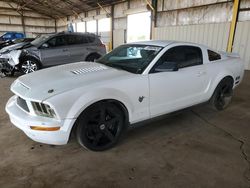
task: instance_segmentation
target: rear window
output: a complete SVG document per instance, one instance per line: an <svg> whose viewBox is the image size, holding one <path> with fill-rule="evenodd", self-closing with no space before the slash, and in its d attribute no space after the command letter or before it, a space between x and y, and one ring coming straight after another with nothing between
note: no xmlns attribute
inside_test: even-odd
<svg viewBox="0 0 250 188"><path fill-rule="evenodd" d="M213 61L220 60L221 59L221 55L213 51L209 50L208 51L208 55L209 61Z"/></svg>

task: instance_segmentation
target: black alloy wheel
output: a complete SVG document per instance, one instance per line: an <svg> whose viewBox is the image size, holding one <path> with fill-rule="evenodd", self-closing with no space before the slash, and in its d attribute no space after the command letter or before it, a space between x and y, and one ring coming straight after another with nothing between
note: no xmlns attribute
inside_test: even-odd
<svg viewBox="0 0 250 188"><path fill-rule="evenodd" d="M87 109L82 113L78 119L78 123L76 131L76 136L78 141L80 145L85 147L88 149L95 151L102 151L110 148L114 146L118 141L121 136L123 129L125 125L125 120L123 111L119 107L112 103L104 102L100 102L93 105Z"/></svg>
<svg viewBox="0 0 250 188"><path fill-rule="evenodd" d="M211 99L211 102L215 109L221 111L219 110L223 110L228 107L231 102L233 94L233 83L232 79L228 78L224 78L219 84L216 89Z"/></svg>

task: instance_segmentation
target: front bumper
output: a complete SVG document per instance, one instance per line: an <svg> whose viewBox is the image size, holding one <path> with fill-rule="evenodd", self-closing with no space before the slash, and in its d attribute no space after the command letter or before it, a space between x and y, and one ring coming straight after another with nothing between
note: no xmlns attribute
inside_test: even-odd
<svg viewBox="0 0 250 188"><path fill-rule="evenodd" d="M32 115L20 108L16 103L17 96L12 96L9 100L6 105L6 111L10 117L10 121L17 127L23 131L28 137L37 142L48 144L57 145L62 145L67 143L70 135L70 133L74 123L75 123L75 119L71 119L57 120L50 118L43 117L37 116ZM47 131L31 130L30 126L51 127L59 126L60 128L59 130L55 131Z"/></svg>

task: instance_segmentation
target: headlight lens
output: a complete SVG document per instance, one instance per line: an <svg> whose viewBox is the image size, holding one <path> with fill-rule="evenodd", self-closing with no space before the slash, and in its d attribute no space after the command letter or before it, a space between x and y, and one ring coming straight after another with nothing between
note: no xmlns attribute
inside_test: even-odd
<svg viewBox="0 0 250 188"><path fill-rule="evenodd" d="M42 103L35 102L31 102L35 113L40 116L48 117L52 118L56 118L56 116L55 112L49 105Z"/></svg>

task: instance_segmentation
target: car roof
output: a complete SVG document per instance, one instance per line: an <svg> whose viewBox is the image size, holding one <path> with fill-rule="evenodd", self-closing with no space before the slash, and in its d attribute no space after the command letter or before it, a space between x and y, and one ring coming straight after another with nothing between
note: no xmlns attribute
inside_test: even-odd
<svg viewBox="0 0 250 188"><path fill-rule="evenodd" d="M96 34L87 32L61 32L54 34L57 35L80 35L89 36L98 37Z"/></svg>
<svg viewBox="0 0 250 188"><path fill-rule="evenodd" d="M151 41L147 41L133 42L128 44L132 44L147 45L159 46L164 47L172 43L176 42L177 41L167 40L149 40Z"/></svg>
<svg viewBox="0 0 250 188"><path fill-rule="evenodd" d="M165 47L169 45L174 43L176 44L180 43L181 44L192 45L202 47L208 48L207 46L200 44L189 42L180 41L168 40L151 40L149 41L145 41L135 42L129 43L129 44L150 45L156 46Z"/></svg>

